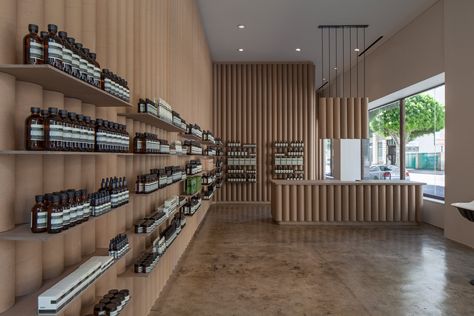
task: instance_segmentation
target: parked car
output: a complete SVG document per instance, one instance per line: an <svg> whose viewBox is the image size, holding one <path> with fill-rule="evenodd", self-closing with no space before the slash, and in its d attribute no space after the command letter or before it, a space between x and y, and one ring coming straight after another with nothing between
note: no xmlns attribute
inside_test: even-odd
<svg viewBox="0 0 474 316"><path fill-rule="evenodd" d="M369 169L369 173L368 177L369 179L378 180L400 180L400 169L398 166L394 165L372 165ZM406 180L410 180L409 173L410 172L406 171L405 178Z"/></svg>

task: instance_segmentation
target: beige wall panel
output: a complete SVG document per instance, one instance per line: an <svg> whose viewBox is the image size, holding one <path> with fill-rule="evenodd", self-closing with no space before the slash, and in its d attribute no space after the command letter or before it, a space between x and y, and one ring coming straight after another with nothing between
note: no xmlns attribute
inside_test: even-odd
<svg viewBox="0 0 474 316"><path fill-rule="evenodd" d="M401 190L400 186L396 185L394 185L393 188L393 220L396 221L401 221Z"/></svg>
<svg viewBox="0 0 474 316"><path fill-rule="evenodd" d="M357 221L364 221L364 186L356 186L357 206Z"/></svg>
<svg viewBox="0 0 474 316"><path fill-rule="evenodd" d="M283 221L289 221L290 219L290 211L291 213L290 206L290 195L289 186L283 186L282 194L283 202L284 200L283 207Z"/></svg>
<svg viewBox="0 0 474 316"><path fill-rule="evenodd" d="M379 190L380 186L372 186L371 189L371 220L374 221L379 221Z"/></svg>
<svg viewBox="0 0 474 316"><path fill-rule="evenodd" d="M304 194L305 188L304 186L298 186L297 189L297 220L300 221L305 221L305 198Z"/></svg>
<svg viewBox="0 0 474 316"><path fill-rule="evenodd" d="M319 99L318 110L319 108L318 115L319 135L320 139L324 139L328 137L327 132L327 118L326 120L327 114L327 98L321 98Z"/></svg>
<svg viewBox="0 0 474 316"><path fill-rule="evenodd" d="M42 283L42 250L40 241L15 241L15 267L16 271L15 278L15 295L20 296L28 294L34 291L40 287Z"/></svg>
<svg viewBox="0 0 474 316"><path fill-rule="evenodd" d="M394 219L394 186L392 185L387 185L386 188L386 221L393 221Z"/></svg>
<svg viewBox="0 0 474 316"><path fill-rule="evenodd" d="M408 221L408 187L406 186L400 186L400 211L400 220L404 222Z"/></svg>
<svg viewBox="0 0 474 316"><path fill-rule="evenodd" d="M341 137L341 98L334 98L333 105L333 121L334 126L333 131L333 137L336 139L340 139Z"/></svg>
<svg viewBox="0 0 474 316"><path fill-rule="evenodd" d="M337 185L339 186L334 186L334 221L342 221L342 186L341 186Z"/></svg>
<svg viewBox="0 0 474 316"><path fill-rule="evenodd" d="M354 98L354 138L360 139L362 134L360 133L362 132L361 119L362 115L361 114L362 105L361 102L361 98L357 97L358 98Z"/></svg>
<svg viewBox="0 0 474 316"><path fill-rule="evenodd" d="M3 32L0 32L0 43L3 43L0 46L0 64L14 64L16 61L16 50L12 49L12 47L16 47L17 39L16 33L17 33L17 0L2 0L0 3L0 28ZM0 74L0 89L2 85L2 74ZM1 93L3 98L7 94ZM26 28L25 33L28 32Z"/></svg>
<svg viewBox="0 0 474 316"><path fill-rule="evenodd" d="M319 207L320 203L319 198L319 190L318 186L313 186L311 187L312 199L312 217L313 221L319 221L320 218L319 213Z"/></svg>
<svg viewBox="0 0 474 316"><path fill-rule="evenodd" d="M319 186L319 220L322 222L326 222L328 217L327 214L327 204L328 206L327 199L327 187L325 186Z"/></svg>
<svg viewBox="0 0 474 316"><path fill-rule="evenodd" d="M361 138L369 138L369 128L368 123L369 125L368 112L368 98L362 98L361 101Z"/></svg>
<svg viewBox="0 0 474 316"><path fill-rule="evenodd" d="M416 219L416 187L410 186L412 187L408 187L408 216L407 220L410 221L415 221Z"/></svg>
<svg viewBox="0 0 474 316"><path fill-rule="evenodd" d="M350 197L349 186L347 185L343 185L342 188L342 220L345 221L349 221L350 217Z"/></svg>
<svg viewBox="0 0 474 316"><path fill-rule="evenodd" d="M387 186L381 185L383 186L379 186L379 220L382 221L386 221L386 212L387 208L386 197L388 197Z"/></svg>
<svg viewBox="0 0 474 316"><path fill-rule="evenodd" d="M327 221L331 221L330 222L334 221L334 186L327 186L326 191L327 189Z"/></svg>
<svg viewBox="0 0 474 316"><path fill-rule="evenodd" d="M290 188L290 221L297 221L298 219L298 206L297 201L298 199L297 190L296 186L289 186Z"/></svg>
<svg viewBox="0 0 474 316"><path fill-rule="evenodd" d="M14 228L15 224L15 160L13 156L0 156L0 175L4 181L8 182L12 185L4 185L0 186L0 195L2 196L0 208L0 231L6 231Z"/></svg>
<svg viewBox="0 0 474 316"><path fill-rule="evenodd" d="M82 16L81 31L81 39L84 45L89 48L94 52L96 52L96 0L82 0L82 11L81 18ZM97 59L102 68L101 59ZM129 80L131 78L125 77Z"/></svg>
<svg viewBox="0 0 474 316"><path fill-rule="evenodd" d="M372 194L371 190L372 186L365 185L367 186L363 186L364 194L364 221L372 221L372 214L374 211L374 209L372 207Z"/></svg>
<svg viewBox="0 0 474 316"><path fill-rule="evenodd" d="M354 118L355 120L355 115L354 110L355 112L354 102L354 98L348 98L347 101L347 138L351 139L355 137L355 123Z"/></svg>
<svg viewBox="0 0 474 316"><path fill-rule="evenodd" d="M46 25L51 23L58 25L58 30L63 30L65 27L65 0L44 0L44 22Z"/></svg>
<svg viewBox="0 0 474 316"><path fill-rule="evenodd" d="M42 262L43 274L43 279L47 280L56 277L62 273L64 269L64 238L61 236L56 236L58 237L48 239L47 241L41 243L42 247L43 258Z"/></svg>
<svg viewBox="0 0 474 316"><path fill-rule="evenodd" d="M0 283L0 313L3 312L13 306L15 302L15 278L16 274L15 261L15 241L0 241L0 260L2 267L0 270L0 280L3 280Z"/></svg>
<svg viewBox="0 0 474 316"><path fill-rule="evenodd" d="M348 117L347 98L340 98L340 139L344 139L348 138L348 132L347 134L348 124Z"/></svg>
<svg viewBox="0 0 474 316"><path fill-rule="evenodd" d="M334 124L334 110L333 112L335 98L327 98L326 101L327 105L326 110L326 137L329 138L334 138L334 134L333 130Z"/></svg>
<svg viewBox="0 0 474 316"><path fill-rule="evenodd" d="M15 78L9 75L0 72L0 95L2 96L0 99L0 150L11 150L15 149L15 137L12 137L12 134L16 131L15 126L15 93L14 93L16 84L15 83ZM1 46L6 45L3 41ZM1 32L5 32L3 28Z"/></svg>
<svg viewBox="0 0 474 316"><path fill-rule="evenodd" d="M352 221L357 221L357 205L358 201L357 196L357 190L356 186L349 186L349 220Z"/></svg>
<svg viewBox="0 0 474 316"><path fill-rule="evenodd" d="M313 207L312 197L311 186L304 186L304 197L305 201L304 208L304 220L309 222L313 220L312 214L313 216L313 212L312 205Z"/></svg>

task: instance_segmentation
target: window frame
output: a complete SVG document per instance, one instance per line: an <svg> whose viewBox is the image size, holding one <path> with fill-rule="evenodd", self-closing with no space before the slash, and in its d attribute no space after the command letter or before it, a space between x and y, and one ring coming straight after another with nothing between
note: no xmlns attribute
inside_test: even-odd
<svg viewBox="0 0 474 316"><path fill-rule="evenodd" d="M438 88L442 86L445 86L445 82L438 84L414 93L404 96L405 97L395 99L391 101L377 106L368 110L373 111L397 102L399 103L400 117L400 173L399 175L401 180L405 180L405 176L406 164L406 144L404 139L405 123L405 100L416 95ZM438 196L423 192L423 197L440 201L445 201L445 197ZM361 169L361 174L364 175L364 167L362 164ZM362 141L361 144L361 153L363 153L362 146Z"/></svg>

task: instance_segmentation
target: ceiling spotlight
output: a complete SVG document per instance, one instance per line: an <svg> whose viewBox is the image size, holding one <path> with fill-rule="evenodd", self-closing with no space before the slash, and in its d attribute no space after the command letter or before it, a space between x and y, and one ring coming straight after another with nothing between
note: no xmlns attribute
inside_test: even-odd
<svg viewBox="0 0 474 316"><path fill-rule="evenodd" d="M245 25L241 24L237 25L237 28L240 29L244 29L247 27Z"/></svg>
<svg viewBox="0 0 474 316"><path fill-rule="evenodd" d="M239 48L238 50L239 52L243 52L245 50L243 48Z"/></svg>
<svg viewBox="0 0 474 316"><path fill-rule="evenodd" d="M339 68L335 67L332 69L336 70Z"/></svg>
<svg viewBox="0 0 474 316"><path fill-rule="evenodd" d="M296 48L297 53L298 52L301 52L301 48Z"/></svg>
<svg viewBox="0 0 474 316"><path fill-rule="evenodd" d="M361 50L359 48L355 48L354 50L355 52L359 52Z"/></svg>
<svg viewBox="0 0 474 316"><path fill-rule="evenodd" d="M326 78L321 79L324 81L326 81Z"/></svg>

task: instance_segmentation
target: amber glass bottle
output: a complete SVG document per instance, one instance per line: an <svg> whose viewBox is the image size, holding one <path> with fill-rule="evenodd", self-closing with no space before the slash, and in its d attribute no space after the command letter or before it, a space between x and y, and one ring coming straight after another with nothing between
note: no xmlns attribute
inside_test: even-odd
<svg viewBox="0 0 474 316"><path fill-rule="evenodd" d="M100 87L101 76L101 72L100 65L97 61L96 58L96 54L94 53L90 53L90 56L92 60L94 67L93 65L94 77L94 84L96 87Z"/></svg>
<svg viewBox="0 0 474 316"><path fill-rule="evenodd" d="M44 143L45 145L44 137L43 118L40 114L41 110L36 107L31 107L31 114L26 120L25 126L26 126L25 136L26 144L26 150L34 150L38 151L40 150L44 150Z"/></svg>
<svg viewBox="0 0 474 316"><path fill-rule="evenodd" d="M70 46L72 53L72 75L77 78L80 78L80 55L78 50L76 46L75 39L71 37L67 37L67 40L70 45Z"/></svg>
<svg viewBox="0 0 474 316"><path fill-rule="evenodd" d="M43 46L44 44L44 60L51 65L63 71L62 51L63 47L61 39L57 36L57 26L53 24L48 24L48 35L44 39Z"/></svg>
<svg viewBox="0 0 474 316"><path fill-rule="evenodd" d="M71 75L72 73L72 69L73 55L72 48L70 44L67 39L67 32L61 31L59 33L59 37L62 41L63 47L62 53L63 61L63 71Z"/></svg>
<svg viewBox="0 0 474 316"><path fill-rule="evenodd" d="M38 34L38 26L34 24L29 24L28 28L29 32L24 38L23 45L24 43L24 64L43 64L44 62L43 44L42 40Z"/></svg>
<svg viewBox="0 0 474 316"><path fill-rule="evenodd" d="M34 198L36 203L33 207L31 211L31 218L30 227L32 232L35 233L40 233L45 232L47 231L48 217L48 213L43 203L44 197L43 195L38 195Z"/></svg>
<svg viewBox="0 0 474 316"><path fill-rule="evenodd" d="M57 151L62 150L62 120L58 114L58 108L48 108L48 116L44 118L44 122L45 148L47 150Z"/></svg>
<svg viewBox="0 0 474 316"><path fill-rule="evenodd" d="M47 209L48 215L48 233L58 233L62 231L63 223L63 211L59 204L60 200L60 196L55 194L48 196L48 198L49 204Z"/></svg>

